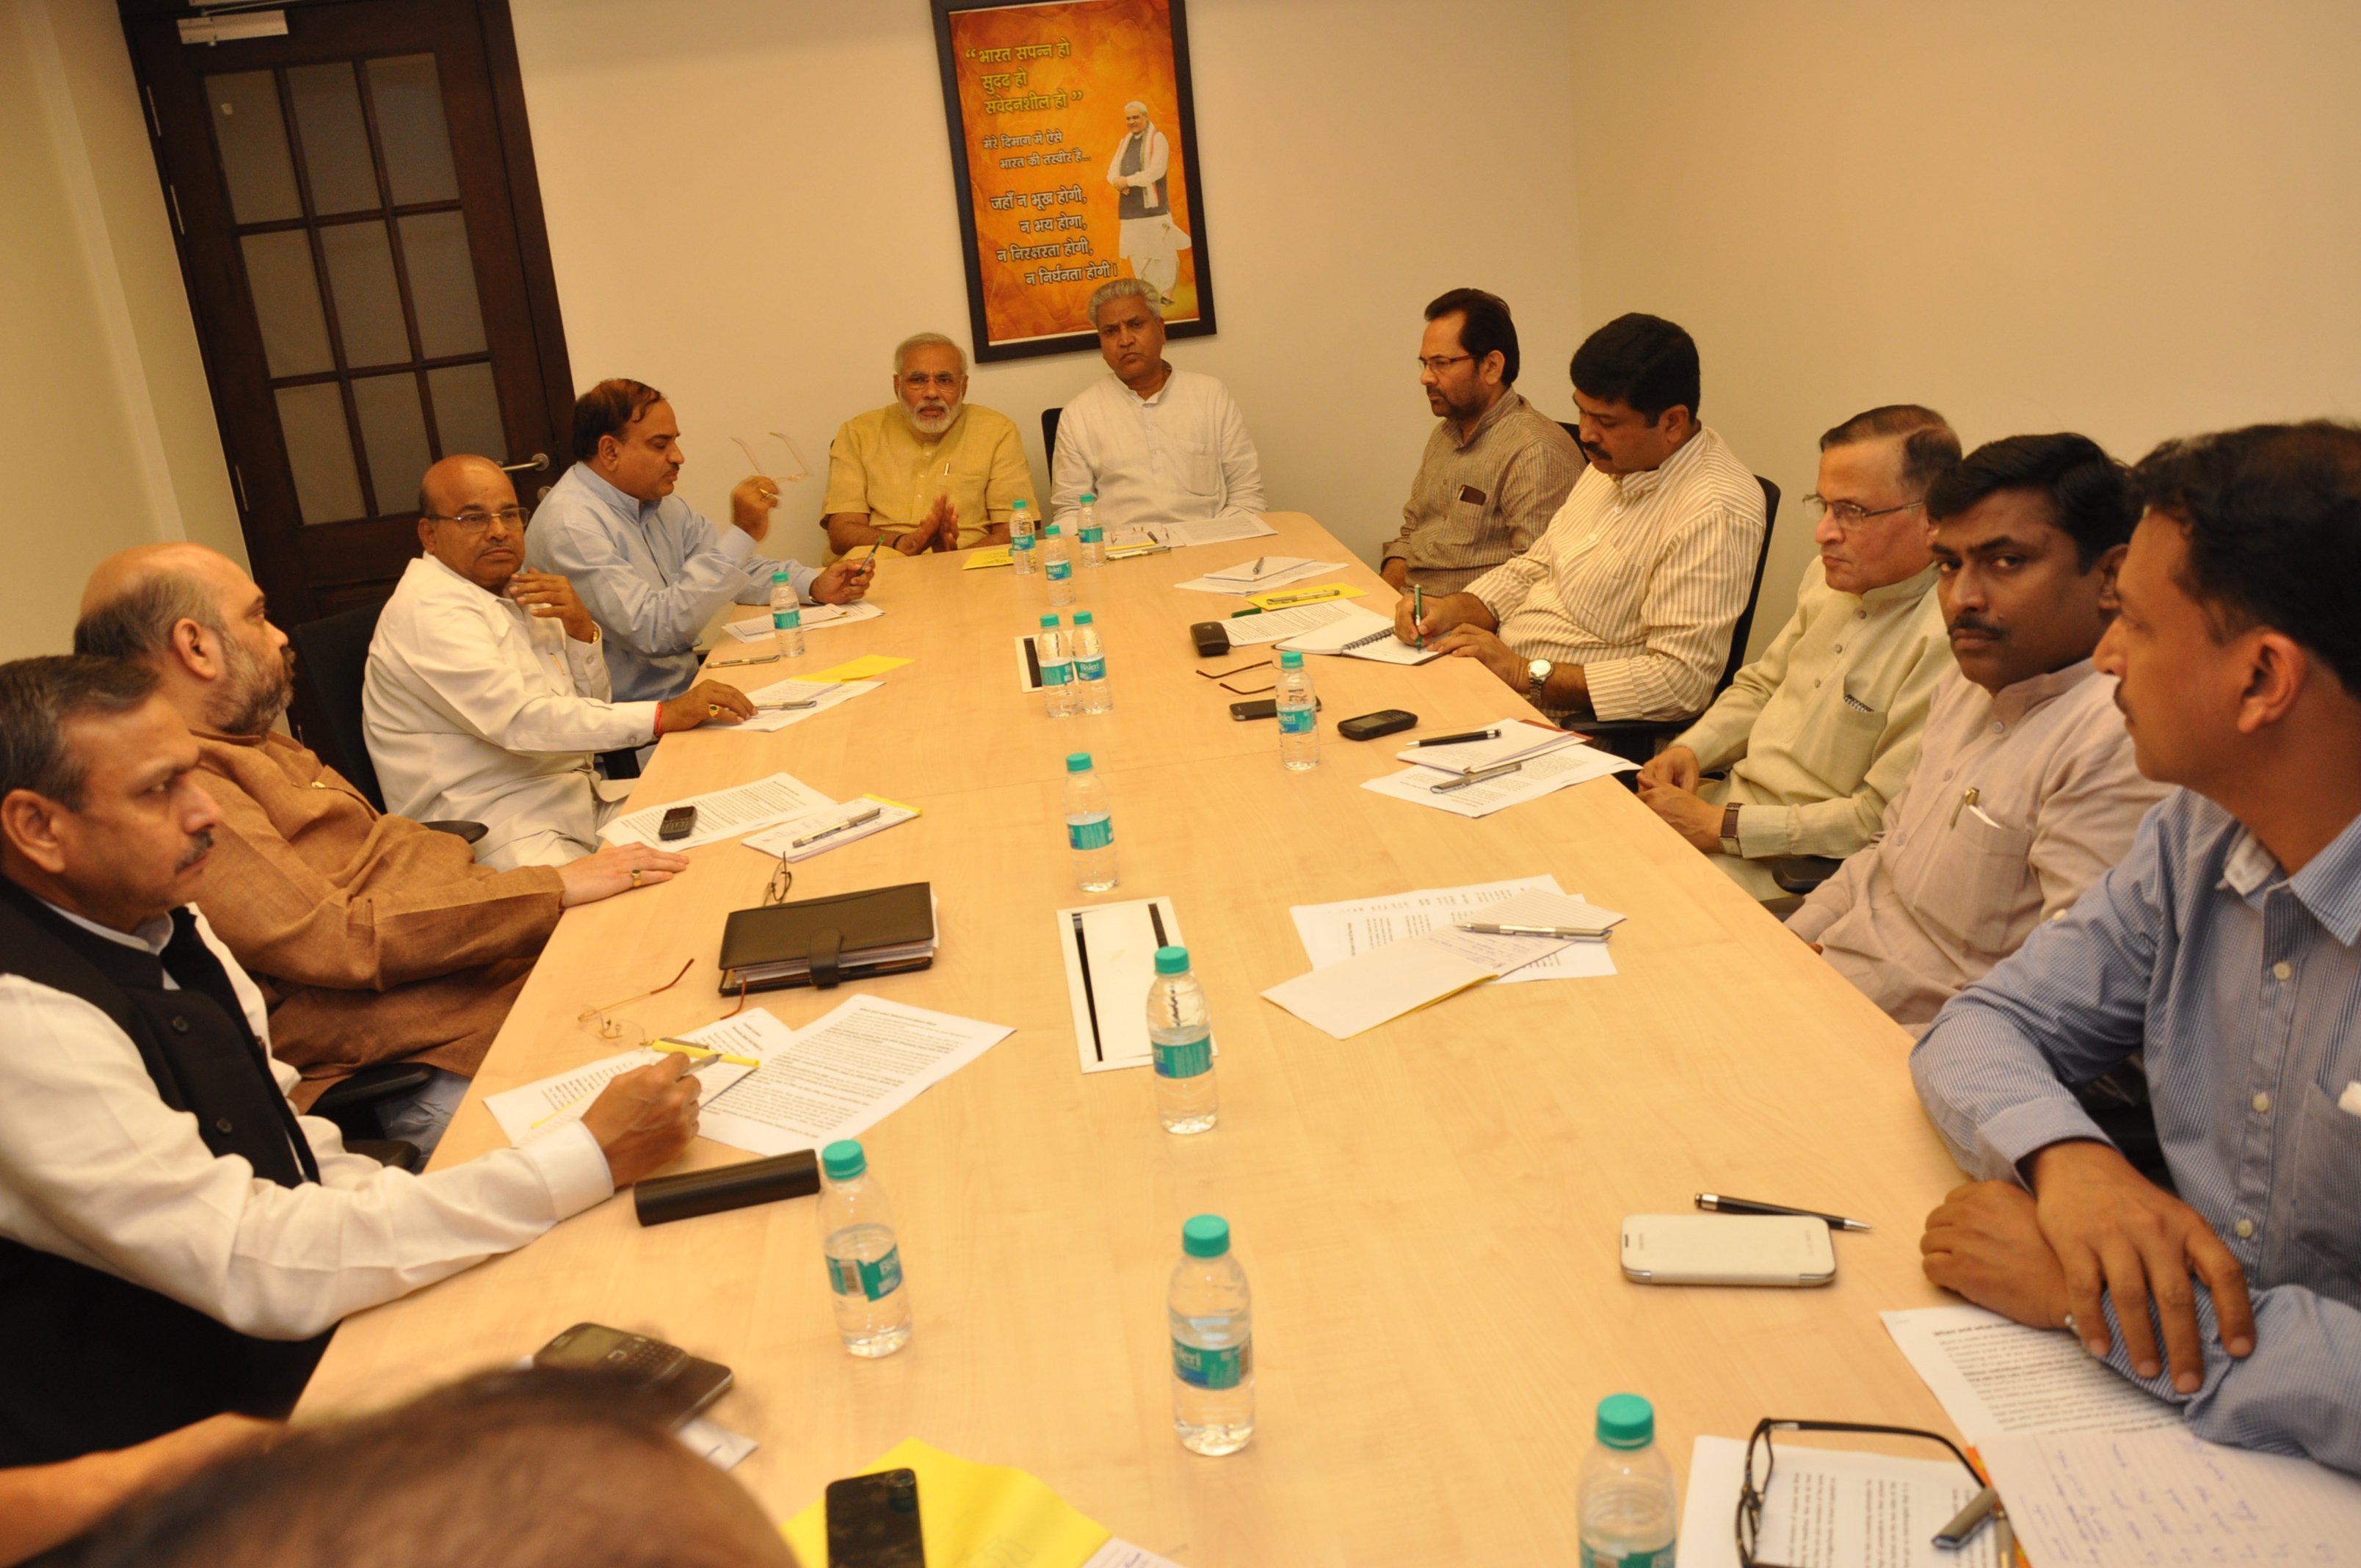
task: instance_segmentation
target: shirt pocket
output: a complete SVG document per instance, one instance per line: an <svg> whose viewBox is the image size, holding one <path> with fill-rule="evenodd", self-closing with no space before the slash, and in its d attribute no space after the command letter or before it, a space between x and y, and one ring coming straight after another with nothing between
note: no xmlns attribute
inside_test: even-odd
<svg viewBox="0 0 2361 1568"><path fill-rule="evenodd" d="M1168 439L1161 443L1161 449L1171 480L1184 492L1193 496L1214 498L1223 493L1222 466L1218 452L1199 444L1182 440Z"/></svg>
<svg viewBox="0 0 2361 1568"><path fill-rule="evenodd" d="M1919 857L1914 884L1903 890L1923 922L1971 952L1997 959L2013 948L2012 934L2034 876L2028 859L2034 837L2030 830L2004 827L1986 820L1971 807L1961 805L1954 820L1922 830L1944 835L1939 849Z"/></svg>
<svg viewBox="0 0 2361 1568"><path fill-rule="evenodd" d="M1887 728L1888 715L1881 708L1855 705L1855 700L1840 689L1829 703L1823 722L1826 745L1820 755L1825 761L1827 784L1843 793L1852 794L1866 773Z"/></svg>
<svg viewBox="0 0 2361 1568"><path fill-rule="evenodd" d="M2349 1281L2361 1281L2361 1222L2355 1219L2351 1195L2361 1189L2361 1117L2339 1109L2334 1098L2314 1085L2304 1087L2297 1129L2291 1212L2294 1241L2304 1252ZM2343 1299L2356 1299L2348 1291Z"/></svg>

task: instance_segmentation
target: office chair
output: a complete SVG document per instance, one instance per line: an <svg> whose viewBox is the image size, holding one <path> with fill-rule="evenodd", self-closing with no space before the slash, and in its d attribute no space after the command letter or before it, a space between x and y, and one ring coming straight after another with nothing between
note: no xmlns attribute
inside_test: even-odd
<svg viewBox="0 0 2361 1568"><path fill-rule="evenodd" d="M1040 416L1044 443L1045 458L1054 477L1054 459L1057 432L1062 411L1062 407L1049 407L1043 410Z"/></svg>

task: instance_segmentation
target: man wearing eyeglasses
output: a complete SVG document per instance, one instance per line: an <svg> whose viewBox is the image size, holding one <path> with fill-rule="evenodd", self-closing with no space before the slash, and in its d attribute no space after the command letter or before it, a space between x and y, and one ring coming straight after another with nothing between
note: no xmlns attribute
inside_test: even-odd
<svg viewBox="0 0 2361 1568"><path fill-rule="evenodd" d="M1428 305L1419 362L1421 381L1438 423L1430 435L1404 510L1402 530L1381 550L1381 575L1400 592L1417 586L1431 595L1452 594L1533 544L1562 504L1584 466L1578 446L1559 423L1542 413L1513 389L1521 367L1517 331L1505 301L1478 289L1449 290Z"/></svg>
<svg viewBox="0 0 2361 1568"><path fill-rule="evenodd" d="M520 569L524 554L525 522L507 475L487 458L456 455L434 464L422 482L419 533L426 554L412 562L380 616L369 652L363 695L366 739L390 809L416 820L473 820L487 828L475 853L489 867L561 866L594 852L617 804L601 794L592 765L596 753L648 744L664 733L752 717L754 706L735 687L708 680L668 700L613 701L601 630L565 576Z"/></svg>
<svg viewBox="0 0 2361 1568"><path fill-rule="evenodd" d="M1817 511L1818 556L1804 573L1794 614L1761 657L1745 666L1708 711L1640 772L1642 800L1754 897L1767 901L1783 896L1767 863L1774 856L1850 856L1870 840L1885 806L1909 775L1935 684L1951 670L1927 543L1925 499L1930 482L1960 458L1959 440L1939 414L1919 405L1897 404L1864 411L1822 434L1817 492L1806 503Z"/></svg>
<svg viewBox="0 0 2361 1568"><path fill-rule="evenodd" d="M2319 421L2167 442L2137 465L2133 480L2145 509L2117 576L2118 612L2098 647L2145 775L2181 787L2147 815L2127 856L2072 907L1946 1006L1912 1054L1913 1077L1931 1120L1973 1183L1930 1214L1920 1248L1932 1280L2025 1324L2071 1328L2093 1354L2181 1409L2197 1437L2288 1453L2361 1474L2361 428ZM2077 1102L2073 1090L2138 1052L2142 1055L2170 1192L2142 1177Z"/></svg>
<svg viewBox="0 0 2361 1568"><path fill-rule="evenodd" d="M631 702L675 698L692 684L699 664L695 648L708 620L728 604L767 604L774 572L785 570L802 602L844 603L862 596L869 581L864 566L840 564L820 571L755 554L779 498L779 482L766 475L749 476L731 491L732 527L719 529L673 492L686 458L674 410L660 391L639 381L619 378L600 382L577 400L573 424L575 463L541 500L526 540L525 560L534 573L565 578L604 633L604 656L617 700Z"/></svg>
<svg viewBox="0 0 2361 1568"><path fill-rule="evenodd" d="M1014 501L1038 509L1021 434L1012 419L995 411L965 403L969 374L963 351L950 337L924 332L903 341L894 352L895 401L845 422L830 446L827 496L821 509L830 564L879 540L905 554L1007 543Z"/></svg>

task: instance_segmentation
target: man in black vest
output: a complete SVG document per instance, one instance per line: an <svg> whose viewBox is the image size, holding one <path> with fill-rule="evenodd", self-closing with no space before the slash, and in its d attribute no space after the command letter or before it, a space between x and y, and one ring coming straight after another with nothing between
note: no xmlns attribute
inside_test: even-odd
<svg viewBox="0 0 2361 1568"><path fill-rule="evenodd" d="M143 665L75 655L0 663L0 1464L44 1463L134 1443L223 1410L277 1415L290 1409L337 1321L519 1246L676 1157L695 1134L697 1089L674 1060L616 1079L574 1127L421 1178L346 1152L332 1124L297 1116L286 1096L297 1075L269 1057L262 996L191 903L201 886L216 810L195 779L198 746Z"/></svg>

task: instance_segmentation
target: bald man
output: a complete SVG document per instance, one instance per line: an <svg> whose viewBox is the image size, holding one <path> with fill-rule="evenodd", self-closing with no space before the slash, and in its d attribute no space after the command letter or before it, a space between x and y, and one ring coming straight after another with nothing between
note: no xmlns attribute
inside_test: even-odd
<svg viewBox="0 0 2361 1568"><path fill-rule="evenodd" d="M432 1151L564 908L666 880L687 866L684 858L642 846L612 846L565 866L497 872L478 864L462 839L379 811L314 753L273 727L291 696L292 651L269 616L263 591L228 558L197 544L137 546L104 561L84 588L75 651L137 661L157 673L159 694L197 739L202 784L220 810L205 904L215 932L264 990L276 1055L304 1075L293 1099L305 1108L333 1083L365 1066L408 1060L430 1069L430 1080L415 1093L378 1107L384 1133Z"/></svg>
<svg viewBox="0 0 2361 1568"><path fill-rule="evenodd" d="M737 723L755 711L737 688L708 680L668 700L614 703L600 630L566 576L522 569L525 518L507 475L487 457L453 455L435 464L422 480L419 537L426 554L411 564L380 617L369 652L364 687L365 734L390 808L420 820L463 819L485 824L476 858L491 867L560 866L593 853L619 803L601 791L593 757L712 721Z"/></svg>

